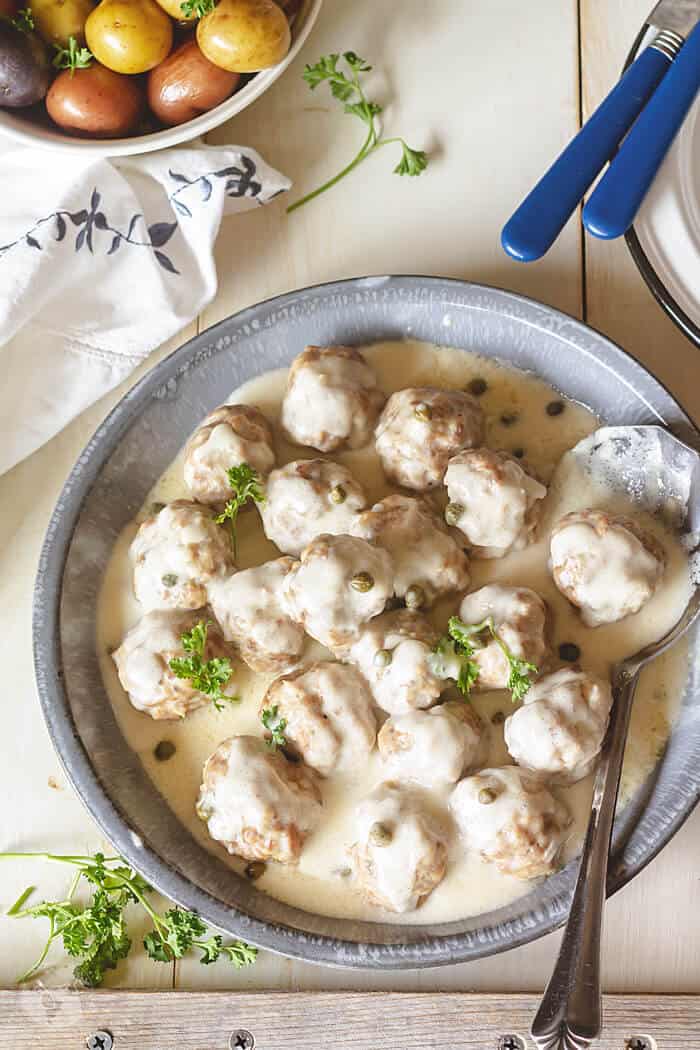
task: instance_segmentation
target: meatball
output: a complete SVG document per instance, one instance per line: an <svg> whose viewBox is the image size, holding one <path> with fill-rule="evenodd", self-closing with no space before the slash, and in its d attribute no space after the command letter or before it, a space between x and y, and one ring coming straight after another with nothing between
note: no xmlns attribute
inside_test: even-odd
<svg viewBox="0 0 700 1050"><path fill-rule="evenodd" d="M363 489L343 465L319 459L294 461L270 474L266 487L266 500L259 507L265 534L284 553L297 556L320 533L335 535L348 533L356 514L366 506L366 498Z"/></svg>
<svg viewBox="0 0 700 1050"><path fill-rule="evenodd" d="M428 657L439 636L428 619L422 614L403 609L384 613L371 621L360 634L356 641L340 654L357 666L368 683L378 706L391 714L403 714L417 708L432 707L445 685L430 669Z"/></svg>
<svg viewBox="0 0 700 1050"><path fill-rule="evenodd" d="M211 585L209 593L211 606L227 640L237 643L242 658L254 671L281 674L294 668L298 663L304 641L303 630L289 615L283 597L284 584L294 564L291 558L283 557L237 573Z"/></svg>
<svg viewBox="0 0 700 1050"><path fill-rule="evenodd" d="M394 593L405 600L410 608L428 607L439 595L465 589L469 582L468 558L443 525L430 506L422 499L395 494L385 498L357 517L351 528L352 534L378 544L389 552L394 562Z"/></svg>
<svg viewBox="0 0 700 1050"><path fill-rule="evenodd" d="M466 393L455 390L441 390L427 387L405 389L392 394L387 402L376 429L376 449L388 479L402 486L419 491L435 488L442 482L449 459L462 449L475 447L483 440L483 413L477 401Z"/></svg>
<svg viewBox="0 0 700 1050"><path fill-rule="evenodd" d="M207 588L209 584L228 575L234 567L228 535L213 521L213 514L209 509L184 500L179 500L165 506L159 513L146 519L140 526L130 550L134 565L134 589L137 598L147 611L160 608L188 610L200 608L207 603Z"/></svg>
<svg viewBox="0 0 700 1050"><path fill-rule="evenodd" d="M479 624L489 617L493 619L494 627L501 640L514 656L533 664L540 670L549 651L545 637L547 610L544 600L534 591L525 587L491 584L465 596L460 607L459 617L468 625ZM475 687L482 689L507 689L510 672L509 660L501 647L495 639L489 638L485 646L475 651L472 657L479 667L479 675Z"/></svg>
<svg viewBox="0 0 700 1050"><path fill-rule="evenodd" d="M133 707L148 714L155 720L184 718L187 714L208 702L208 697L193 687L190 680L177 677L170 667L170 659L186 657L181 636L192 629L200 617L191 613L159 610L148 613L125 635L121 645L112 655L122 685ZM218 658L232 659L232 652L225 643L217 626L209 622L203 660ZM223 689L224 694L234 697L235 693L234 683L230 681Z"/></svg>
<svg viewBox="0 0 700 1050"><path fill-rule="evenodd" d="M329 661L314 663L293 673L276 679L267 690L261 709L277 706L278 717L286 719L285 736L288 747L302 757L305 763L323 776L356 769L363 765L374 746L376 735L376 721L368 688L358 671L351 666Z"/></svg>
<svg viewBox="0 0 700 1050"><path fill-rule="evenodd" d="M514 762L541 777L556 783L572 783L581 779L591 771L599 753L607 727L612 701L610 684L582 670L566 668L540 679L527 693L522 706L506 720L504 728L506 746Z"/></svg>
<svg viewBox="0 0 700 1050"><path fill-rule="evenodd" d="M247 405L222 405L206 417L187 442L183 467L184 480L193 498L204 503L217 503L227 501L232 494L227 475L228 468L246 463L262 477L274 467L275 459L271 426L258 408Z"/></svg>
<svg viewBox="0 0 700 1050"><path fill-rule="evenodd" d="M582 621L590 628L617 621L638 611L653 594L661 579L665 566L665 552L654 536L642 529L635 521L596 510L585 510L565 515L554 527L550 540L551 570L558 589L576 606L580 608Z"/></svg>
<svg viewBox="0 0 700 1050"><path fill-rule="evenodd" d="M393 567L389 553L361 539L345 535L334 536L321 534L314 539L304 550L285 581L284 592L290 615L301 624L311 637L332 649L344 646L355 638L363 624L382 611L393 590Z"/></svg>
<svg viewBox="0 0 700 1050"><path fill-rule="evenodd" d="M386 399L384 394L377 386L375 374L359 351L352 347L342 346L321 347L309 346L292 363L282 406L281 417L282 425L290 440L298 444L310 446L323 452L329 452L344 448L360 448L369 442L379 413Z"/></svg>
<svg viewBox="0 0 700 1050"><path fill-rule="evenodd" d="M206 824L211 837L224 845L228 852L249 860L274 860L284 864L297 861L305 840L321 818L322 803L316 775L301 763L291 763L280 751L272 752L261 738L250 736L234 736L222 742L205 763L196 812Z"/></svg>
<svg viewBox="0 0 700 1050"><path fill-rule="evenodd" d="M567 808L545 788L525 772L513 765L483 770L460 781L451 794L449 806L463 837L467 849L477 851L485 861L495 864L502 873L526 880L547 875L555 871L571 818Z"/></svg>
<svg viewBox="0 0 700 1050"><path fill-rule="evenodd" d="M380 753L390 775L401 781L414 781L430 788L457 783L467 770L478 764L484 738L484 725L469 704L461 701L451 701L426 711L414 710L402 715L390 717L381 728L377 741Z"/></svg>
<svg viewBox="0 0 700 1050"><path fill-rule="evenodd" d="M365 895L371 903L393 912L401 913L416 909L425 900L444 877L447 864L447 851L445 837L418 793L391 782L380 785L358 805L356 812L357 840L352 849L352 857L357 879Z"/></svg>
<svg viewBox="0 0 700 1050"><path fill-rule="evenodd" d="M495 558L522 549L532 542L546 488L526 471L518 461L506 453L483 448L458 453L450 460L445 476L449 499L445 514L447 522L460 530L468 538L474 557Z"/></svg>

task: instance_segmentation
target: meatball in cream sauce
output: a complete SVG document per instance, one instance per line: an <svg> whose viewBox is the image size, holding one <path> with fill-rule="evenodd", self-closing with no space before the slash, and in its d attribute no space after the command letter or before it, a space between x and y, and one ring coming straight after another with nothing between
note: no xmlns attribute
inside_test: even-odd
<svg viewBox="0 0 700 1050"><path fill-rule="evenodd" d="M587 510L566 515L553 528L550 543L551 569L557 588L580 610L583 622L590 627L615 622L637 612L653 595L664 573L665 555L657 540L629 518L594 510Z"/></svg>
<svg viewBox="0 0 700 1050"><path fill-rule="evenodd" d="M441 484L450 458L463 449L481 444L484 426L482 410L475 398L458 390L443 390L427 387L401 390L391 395L384 409L376 429L375 446L386 476L391 482L413 490L424 491L435 488Z"/></svg>
<svg viewBox="0 0 700 1050"><path fill-rule="evenodd" d="M299 556L304 548L319 534L339 535L350 532L356 516L366 505L366 498L362 488L347 468L340 464L320 459L294 461L272 472L267 480L264 502L258 505L265 534L283 553Z"/></svg>
<svg viewBox="0 0 700 1050"><path fill-rule="evenodd" d="M210 835L230 852L245 859L289 863L297 860L304 842L320 819L322 806L320 792L315 774L301 763L292 763L279 751L272 752L260 737L238 736L222 742L206 762L196 809L198 815L206 824Z"/></svg>
<svg viewBox="0 0 700 1050"><path fill-rule="evenodd" d="M351 528L352 534L361 537L386 549L392 557L394 568L394 594L404 599L408 608L419 609L432 605L436 597L465 589L469 582L468 560L463 550L443 526L433 509L422 499L395 494L386 498L355 518Z"/></svg>
<svg viewBox="0 0 700 1050"><path fill-rule="evenodd" d="M203 503L223 503L231 497L231 490L227 473L230 468L246 463L260 476L264 476L274 467L275 457L271 427L267 420L256 407L245 405L224 405L211 412L198 427L186 445L183 466L184 481L193 499Z"/></svg>
<svg viewBox="0 0 700 1050"><path fill-rule="evenodd" d="M385 394L378 388L375 375L360 351L348 346L321 347L309 346L292 362L281 412L282 425L289 439L296 444L309 446L323 452L331 452L343 448L360 448L369 442L379 413L386 399Z"/></svg>

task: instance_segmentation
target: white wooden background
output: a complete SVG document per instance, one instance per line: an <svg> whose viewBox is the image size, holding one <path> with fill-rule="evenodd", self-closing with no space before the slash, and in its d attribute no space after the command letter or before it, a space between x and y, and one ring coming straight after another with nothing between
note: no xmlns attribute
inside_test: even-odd
<svg viewBox="0 0 700 1050"><path fill-rule="evenodd" d="M651 0L415 0L327 0L319 22L299 59L261 100L210 138L252 145L295 181L292 200L343 166L361 134L320 92L312 98L300 76L304 64L327 52L353 49L373 62L372 91L387 102L386 126L433 153L429 172L420 179L398 179L391 174L392 158L384 153L372 158L336 189L288 218L282 201L225 223L217 244L220 293L198 322L200 329L258 300L315 282L370 273L423 273L472 279L521 291L587 320L633 352L669 386L696 419L700 419L700 358L654 304L622 243L584 242L578 222L573 220L545 260L525 267L508 260L499 247L499 231L510 211L613 83ZM36 561L48 518L65 477L86 440L123 390L119 390L85 413L52 442L0 480L0 663L3 687L0 708L0 849L94 850L100 843L98 832L67 785L44 729L35 692L30 652L30 605ZM608 905L605 939L605 987L608 992L700 992L700 812L693 817L660 857ZM454 990L539 991L549 972L559 937L555 935L495 959L430 971L376 975L318 968L261 953L257 966L243 972L185 961L174 967L151 963L137 953L110 978L123 987ZM0 923L0 986L10 986L42 944L42 926L1 918ZM64 889L67 874L44 865L0 866L0 907L6 908L28 882L37 883L45 896ZM60 964L45 975L46 984L67 981L70 971ZM177 342L195 333L194 324Z"/></svg>

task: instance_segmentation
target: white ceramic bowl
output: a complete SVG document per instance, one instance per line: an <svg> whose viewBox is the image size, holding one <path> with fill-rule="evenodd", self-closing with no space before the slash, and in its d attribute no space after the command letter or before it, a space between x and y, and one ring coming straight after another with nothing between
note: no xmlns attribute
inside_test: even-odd
<svg viewBox="0 0 700 1050"><path fill-rule="evenodd" d="M88 139L69 135L52 126L45 126L18 110L0 109L0 136L11 139L26 146L93 156L119 156L140 154L180 144L201 135L226 121L244 109L260 96L284 71L301 49L318 16L323 0L304 0L292 26L292 43L288 53L278 65L254 75L242 88L218 106L183 124L143 135L112 139Z"/></svg>

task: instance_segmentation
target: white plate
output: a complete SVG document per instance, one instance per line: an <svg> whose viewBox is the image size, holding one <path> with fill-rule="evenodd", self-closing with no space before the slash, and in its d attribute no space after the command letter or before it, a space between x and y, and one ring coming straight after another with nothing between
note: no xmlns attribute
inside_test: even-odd
<svg viewBox="0 0 700 1050"><path fill-rule="evenodd" d="M700 97L688 115L663 164L627 238L627 242L635 261L655 297L686 334L700 346ZM647 43L652 33L644 34L642 46Z"/></svg>

